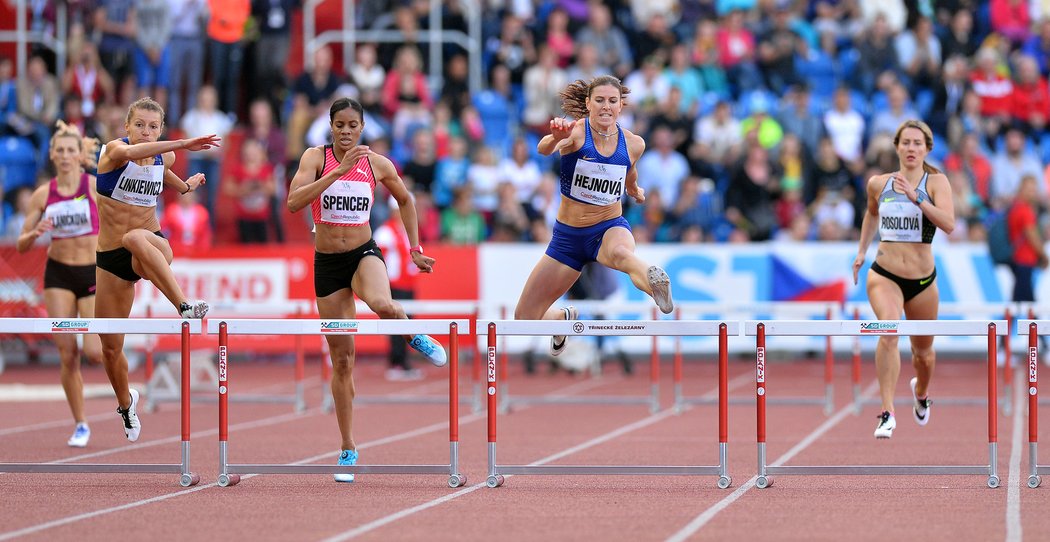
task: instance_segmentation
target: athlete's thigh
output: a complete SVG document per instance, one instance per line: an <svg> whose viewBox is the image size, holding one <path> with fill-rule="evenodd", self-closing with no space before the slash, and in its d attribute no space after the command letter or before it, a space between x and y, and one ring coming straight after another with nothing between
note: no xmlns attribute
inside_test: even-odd
<svg viewBox="0 0 1050 542"><path fill-rule="evenodd" d="M515 311L519 319L536 320L541 319L549 307L563 295L564 295L580 276L580 272L544 254L533 270L526 282L521 294Z"/></svg>
<svg viewBox="0 0 1050 542"><path fill-rule="evenodd" d="M76 301L75 295L72 291L61 288L46 288L43 293L47 313L49 317L58 318L73 318L77 317ZM52 339L56 346L64 348L74 346L76 339L74 335L57 334L53 334Z"/></svg>
<svg viewBox="0 0 1050 542"><path fill-rule="evenodd" d="M936 281L934 283L921 292L916 296L904 304L904 310L906 317L910 320L935 320L938 318L939 300L939 294ZM934 340L934 336L911 336L911 346L916 349L922 349L931 347Z"/></svg>
<svg viewBox="0 0 1050 542"><path fill-rule="evenodd" d="M890 279L873 271L869 271L867 279L867 291L870 305L878 320L896 320L901 318L904 303L903 294L899 286Z"/></svg>
<svg viewBox="0 0 1050 542"><path fill-rule="evenodd" d="M602 237L602 242L597 255L597 261L605 266L622 271L616 264L617 260L615 256L616 250L622 248L627 250L633 254L635 247L635 241L632 233L626 228L615 226L605 231Z"/></svg>
<svg viewBox="0 0 1050 542"><path fill-rule="evenodd" d="M352 290L348 288L343 288L325 297L318 297L316 301L318 310L318 314L321 319L356 319L356 307ZM353 343L352 337L340 334L326 334L325 337L332 352L344 351L352 347Z"/></svg>
<svg viewBox="0 0 1050 542"><path fill-rule="evenodd" d="M135 296L135 283L124 280L109 272L98 268L96 274L96 292L94 306L94 316L98 318L127 318L130 314Z"/></svg>
<svg viewBox="0 0 1050 542"><path fill-rule="evenodd" d="M352 291L369 306L373 306L375 302L393 299L392 297L387 270L384 261L377 257L365 256L359 263L357 270L351 280Z"/></svg>

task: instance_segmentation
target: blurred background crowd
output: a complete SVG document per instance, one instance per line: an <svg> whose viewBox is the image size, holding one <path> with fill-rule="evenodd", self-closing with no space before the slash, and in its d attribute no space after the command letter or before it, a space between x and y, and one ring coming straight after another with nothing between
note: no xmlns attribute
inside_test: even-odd
<svg viewBox="0 0 1050 542"><path fill-rule="evenodd" d="M167 138L217 133L227 138L221 150L181 157L180 173L206 173L208 189L193 197L169 199L162 212L169 239L192 248L225 243L279 243L307 239L308 217L287 215L282 201L304 148L329 142L328 107L335 96L357 97L367 110L364 143L392 159L415 194L423 243L546 242L559 205L555 158L536 155L535 146L553 116L561 115L559 92L568 82L611 72L631 88L620 124L646 138L647 150L636 166L648 200L624 210L639 242L738 243L772 240L852 240L858 235L868 177L898 168L892 137L902 120L921 117L936 136L930 162L946 172L953 186L958 224L950 240L983 240L987 223L1011 204L1024 176L1036 177L1042 204L1047 202L1050 154L1050 0L486 0L482 2L482 90L471 93L468 53L456 44L442 44L439 83L429 79L430 43L418 36L430 23L430 0L362 0L352 4L360 28L399 30L404 39L397 43L356 43L352 59L340 59L338 46L319 47L301 72L288 70L293 25L303 17L300 0L68 0L67 63L59 67L51 49L34 48L23 76L16 79L14 58L0 57L0 162L24 158L21 170L9 163L4 178L2 240L14 242L31 188L51 177L46 148L56 118L104 141L122 136L127 105L137 97L151 95L166 108ZM29 27L54 33L56 0L27 1ZM442 28L466 30L468 6L457 0L438 1ZM386 198L377 193L376 225L387 219Z"/></svg>

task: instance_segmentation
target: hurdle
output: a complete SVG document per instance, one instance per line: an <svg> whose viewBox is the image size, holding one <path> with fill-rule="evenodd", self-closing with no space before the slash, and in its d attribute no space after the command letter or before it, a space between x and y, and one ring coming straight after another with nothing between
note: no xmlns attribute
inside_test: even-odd
<svg viewBox="0 0 1050 542"><path fill-rule="evenodd" d="M241 394L232 400L238 402L280 404L291 404L295 412L302 413L306 411L305 388L305 359L306 351L302 336L294 336L291 344L285 344L282 337L267 337L254 341L253 352L280 353L287 352L294 355L293 374L294 392L281 394ZM173 391L177 385L165 358L155 361L155 350L165 342L151 337L145 348L145 367L147 390L145 408L150 412L154 412L159 404L178 400L178 395ZM283 303L250 303L227 301L216 301L211 308L209 318L244 316L258 317L305 318L313 312L311 302L291 300ZM210 355L205 359L201 359L201 350L214 348L217 340L212 336L199 337L207 346L197 350L195 359L191 355L191 400L195 402L215 402L213 391L218 378L215 360ZM147 317L157 310L169 309L168 305L152 304L145 307Z"/></svg>
<svg viewBox="0 0 1050 542"><path fill-rule="evenodd" d="M467 321L438 319L428 320L320 320L312 319L290 320L238 319L222 320L214 319L207 322L209 333L218 333L219 339L218 353L219 449L219 468L218 485L224 487L236 485L242 474L330 474L343 473L366 474L448 474L448 486L454 488L466 484L466 477L459 470L459 389L458 377L459 357L458 339L460 327L469 329ZM229 335L319 335L332 334L377 335L412 334L416 333L439 334L447 333L449 337L448 369L449 373L449 425L450 459L448 464L424 465L359 465L355 466L268 464L230 464L228 453L228 405L230 398L228 358L229 351Z"/></svg>
<svg viewBox="0 0 1050 542"><path fill-rule="evenodd" d="M409 315L438 316L462 316L468 318L469 326L466 336L468 340L466 349L471 359L471 393L460 397L461 403L469 404L474 412L481 412L482 395L479 354L476 336L476 327L479 314L479 304L474 301L397 300ZM443 403L448 399L441 396L402 395L358 395L355 399L355 403L392 404L428 404ZM326 342L323 347L322 363L324 367L322 374L322 383L328 383L330 379L330 357ZM330 387L323 386L323 396L322 410L329 413L333 408ZM357 314L374 315L370 308L362 301L356 301Z"/></svg>
<svg viewBox="0 0 1050 542"><path fill-rule="evenodd" d="M997 471L997 427L998 405L997 395L996 338L1005 334L1008 328L1005 321L865 320L838 320L824 322L802 321L745 321L744 335L756 337L756 378L758 470L756 486L765 489L773 484L772 475L884 475L939 474L947 475L986 474L988 488L999 488L1000 480ZM989 464L974 466L952 465L943 466L931 465L907 466L903 465L883 466L860 465L846 466L767 466L766 451L766 385L767 375L765 359L766 336L809 336L816 335L833 336L884 335L888 334L899 336L925 335L948 336L976 336L987 335L988 352L987 369L988 440Z"/></svg>
<svg viewBox="0 0 1050 542"><path fill-rule="evenodd" d="M1040 403L1038 392L1038 374L1039 358L1038 345L1040 335L1050 335L1050 320L1029 320L1019 320L1018 327L1018 334L1028 333L1028 426L1029 432L1028 439L1029 473L1027 484L1029 488L1038 488L1041 484L1041 474L1050 474L1050 465L1040 465L1038 459L1038 410ZM1040 333L1040 326L1044 331Z"/></svg>
<svg viewBox="0 0 1050 542"><path fill-rule="evenodd" d="M1014 314L1020 314L1011 311L1011 304L1005 303L959 303L949 302L940 304L940 314L979 314L1001 316L1006 323L1006 333L1003 337L1003 348L1007 357L1002 367L1002 391L999 395L999 407L1007 416L1012 412L1013 380L1011 362L1011 333L1010 328ZM861 397L861 374L862 355L860 341L862 335L854 335L852 339L851 383L855 414L860 415L863 405L880 404L878 399L865 399ZM971 405L984 403L987 399L983 397L937 397L937 404ZM852 312L852 320L860 320L863 313L875 317L868 306L858 303L846 304L846 313ZM912 405L911 399L901 397L894 400L895 405Z"/></svg>
<svg viewBox="0 0 1050 542"><path fill-rule="evenodd" d="M62 319L40 318L1 318L0 323L0 332L40 334L164 334L181 336L182 374L181 423L181 462L177 464L112 464L0 463L0 472L19 473L172 473L180 474L179 483L184 487L196 485L200 479L199 475L190 471L190 411L189 370L190 334L201 332L201 322L197 320L165 319Z"/></svg>
<svg viewBox="0 0 1050 542"><path fill-rule="evenodd" d="M676 303L676 319L681 319L682 313L704 319L715 317L748 319L743 315L781 315L810 316L816 321L832 319L839 309L838 302L764 302L733 304L698 302ZM826 416L832 414L834 407L834 386L833 382L835 355L832 346L831 337L826 337L823 346L824 353L823 396L801 397L779 397L772 400L782 404L811 405L821 405ZM682 364L683 358L681 345L682 337L675 337L675 347L673 365L673 377L674 407L680 412L686 405L711 404L715 399L685 395L682 380ZM749 398L730 398L729 403L754 403L754 399Z"/></svg>
<svg viewBox="0 0 1050 542"><path fill-rule="evenodd" d="M644 396L601 396L597 395L583 396L545 395L538 396L518 395L511 395L508 383L508 347L501 348L502 354L500 359L501 371L504 376L500 382L499 407L501 413L506 414L516 405L553 404L578 405L585 404L637 404L648 405L651 413L659 412L660 383L660 355L657 343L658 335L652 335L650 352L650 393ZM657 308L650 302L633 302L613 303L598 301L574 300L570 303L583 313L591 313L603 316L607 314L650 314L654 321L658 317ZM599 356L591 363L591 372L595 375L600 374L600 351ZM602 333L597 335L617 336L638 334ZM507 318L507 307L503 306L500 311L503 318ZM510 335L537 335L533 333L509 334ZM594 320L594 324L605 320Z"/></svg>
<svg viewBox="0 0 1050 542"><path fill-rule="evenodd" d="M731 479L727 471L728 409L727 351L729 334L739 335L739 323L710 321L616 320L551 321L547 320L502 320L484 322L487 329L487 369L488 473L486 484L490 489L502 486L507 475L718 475L718 487L724 489L731 485ZM544 335L669 336L719 336L718 412L719 464L715 466L575 465L498 465L496 459L499 371L497 371L497 340L499 335L526 336Z"/></svg>

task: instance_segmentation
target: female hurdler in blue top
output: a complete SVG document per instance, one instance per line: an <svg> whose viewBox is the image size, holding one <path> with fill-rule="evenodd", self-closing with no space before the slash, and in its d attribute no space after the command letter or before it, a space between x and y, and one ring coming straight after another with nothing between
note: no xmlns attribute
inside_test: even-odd
<svg viewBox="0 0 1050 542"><path fill-rule="evenodd" d="M644 139L618 126L617 120L629 90L614 76L599 76L588 82L577 80L561 93L565 113L579 120L556 118L550 121L550 134L541 138L537 150L546 156L558 150L561 156L560 188L562 196L550 244L525 284L515 310L515 319L575 319L578 313L573 306L557 309L550 308L578 279L585 264L595 261L628 274L636 287L650 295L664 314L673 310L669 277L661 268L647 264L634 254L635 242L629 225L622 215L621 197L626 194L640 204L644 202L644 191L637 183L637 172L632 166L640 157L645 147ZM551 354L558 356L566 345L564 335L552 338Z"/></svg>
<svg viewBox="0 0 1050 542"><path fill-rule="evenodd" d="M128 318L135 298L135 283L142 278L149 280L173 305L183 318L203 318L209 306L202 301L188 302L169 265L173 258L171 247L161 234L156 209L158 198L164 186L169 186L186 195L206 181L201 173L182 181L171 169L175 159L175 150L199 151L219 146L220 138L214 135L171 141L158 141L164 126L164 111L158 103L149 98L143 98L129 105L125 127L128 137L114 140L103 146L98 162L96 187L99 224L96 259L96 289L95 318ZM101 338L104 366L118 400L118 408L128 440L137 441L141 429L137 414L138 392L128 386L127 361L123 353L124 334L102 334Z"/></svg>

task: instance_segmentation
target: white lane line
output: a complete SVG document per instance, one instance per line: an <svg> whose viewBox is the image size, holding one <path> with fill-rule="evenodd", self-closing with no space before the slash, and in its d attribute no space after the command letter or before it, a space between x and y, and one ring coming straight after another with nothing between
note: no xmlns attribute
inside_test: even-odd
<svg viewBox="0 0 1050 542"><path fill-rule="evenodd" d="M720 512L724 510L748 491L756 486L757 475L751 477L748 481L730 494L701 513L680 530L667 538L667 542L682 542L697 532L709 522ZM853 413L854 406L852 402L842 408L787 452L775 460L770 466L778 466L787 462L805 449L831 429ZM874 382L865 389L862 395L862 400L870 397L877 388L878 383Z"/></svg>
<svg viewBox="0 0 1050 542"><path fill-rule="evenodd" d="M409 516L471 493L487 485L483 482L459 490L454 493L414 506L407 508L344 532L325 538L322 542L340 542L352 539ZM628 433L656 423L676 413L674 408L668 408L658 413L626 425L582 443L533 462L528 466L539 466L603 443ZM730 391L741 385L751 382L754 377L746 373L730 381L728 386ZM703 398L717 397L718 387L704 394ZM682 412L692 409L693 405L684 405ZM514 476L509 474L506 479Z"/></svg>
<svg viewBox="0 0 1050 542"><path fill-rule="evenodd" d="M0 436L4 436L14 434L59 427L67 427L73 425L71 420L67 417L61 420L18 426L0 429ZM116 418L112 410L107 413L95 414L86 417L86 421L93 422L101 420L115 420ZM278 384L270 384L257 388L249 393L256 394L272 389L275 389L287 386L287 382ZM312 380L321 380L318 378L312 377L305 380L306 385L312 384ZM135 385L136 389L145 390L145 385L141 386Z"/></svg>
<svg viewBox="0 0 1050 542"><path fill-rule="evenodd" d="M1024 399L1028 397L1027 370L1017 370L1013 389L1013 428L1007 485L1007 501L1005 518L1007 542L1020 542L1023 538L1023 532L1021 520L1021 500L1022 470L1021 466L1024 426L1024 418L1022 410L1025 410Z"/></svg>
<svg viewBox="0 0 1050 542"><path fill-rule="evenodd" d="M116 506L57 519L18 530L0 534L0 542L85 520L150 504L167 500L217 486L215 482L207 484ZM442 422L387 437L363 444L358 448L366 449L418 436L428 432L447 429L447 422ZM230 426L231 431L269 425L271 420L291 418L299 419L303 416L321 412L320 409L312 409L302 414L288 414ZM606 382L600 382L592 380L575 383L555 391L551 394L563 394L572 389L582 391ZM336 452L329 452L300 460L294 464L308 463L332 456ZM465 425L487 417L483 412L462 418L460 424ZM151 446L157 443L150 443L131 445L123 448L130 449ZM91 455L100 455L117 451L111 450ZM209 434L216 434L218 429L206 431ZM178 441L182 437L176 437L165 441ZM243 480L258 475L249 475L242 478Z"/></svg>

